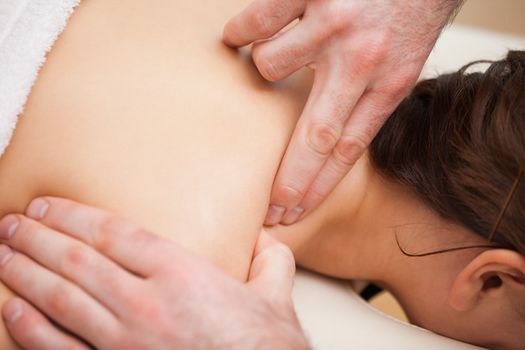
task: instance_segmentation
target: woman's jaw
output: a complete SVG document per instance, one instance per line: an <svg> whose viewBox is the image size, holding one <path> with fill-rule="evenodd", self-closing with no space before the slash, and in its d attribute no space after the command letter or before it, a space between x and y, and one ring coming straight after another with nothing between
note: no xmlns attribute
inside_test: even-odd
<svg viewBox="0 0 525 350"><path fill-rule="evenodd" d="M385 179L376 172L365 155L357 163L354 168L322 206L295 225L266 228L273 236L288 244L295 253L298 265L333 277L372 281L388 290L398 299L411 322L441 334L464 341L494 348L519 348L520 344L525 344L525 320L517 321L515 306L516 302L525 307L525 283L507 283L525 277L525 258L515 252L499 249L476 248L422 257L408 257L402 253L396 241L395 231L414 224L418 227L429 227L428 232L449 232L449 234L427 234L424 238L425 245L442 248L449 248L451 235L454 242L466 242L470 245L487 243L484 239L461 226L453 224L441 217L429 208L406 187ZM488 275L500 276L504 284L484 287ZM522 298L508 299L507 294L521 294ZM409 242L417 249L426 249L417 242ZM508 276L505 271L510 270L515 272L516 276ZM505 343L508 339L515 339L515 344Z"/></svg>

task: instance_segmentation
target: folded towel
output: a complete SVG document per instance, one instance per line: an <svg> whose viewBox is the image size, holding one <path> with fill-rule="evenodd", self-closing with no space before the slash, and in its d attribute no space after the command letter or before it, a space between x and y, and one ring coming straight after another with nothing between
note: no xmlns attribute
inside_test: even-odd
<svg viewBox="0 0 525 350"><path fill-rule="evenodd" d="M68 19L81 0L0 0L0 156L5 152L17 123L18 117L22 112L28 96L48 53L54 43L65 27Z"/></svg>

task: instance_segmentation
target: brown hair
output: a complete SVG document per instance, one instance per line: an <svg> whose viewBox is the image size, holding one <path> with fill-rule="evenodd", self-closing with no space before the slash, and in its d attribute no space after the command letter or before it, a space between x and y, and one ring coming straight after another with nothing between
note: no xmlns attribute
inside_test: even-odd
<svg viewBox="0 0 525 350"><path fill-rule="evenodd" d="M419 82L410 94L395 111L370 146L371 163L382 175L411 189L428 205L445 218L461 224L483 237L488 238L520 173L525 167L525 51L510 51L505 59L491 63L485 72L467 73L468 68L480 62L474 62L451 74L440 75L436 78ZM521 180L515 187L513 195L501 218L493 239L496 244L513 249L525 255L525 180Z"/></svg>

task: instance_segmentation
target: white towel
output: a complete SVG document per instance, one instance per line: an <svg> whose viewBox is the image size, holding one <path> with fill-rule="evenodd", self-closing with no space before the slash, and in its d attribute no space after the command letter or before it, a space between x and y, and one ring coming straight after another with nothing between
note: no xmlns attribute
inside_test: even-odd
<svg viewBox="0 0 525 350"><path fill-rule="evenodd" d="M0 157L5 152L17 123L18 117L22 112L28 96L40 70L45 61L46 55L52 47L54 43L65 27L68 19L81 0L0 0Z"/></svg>

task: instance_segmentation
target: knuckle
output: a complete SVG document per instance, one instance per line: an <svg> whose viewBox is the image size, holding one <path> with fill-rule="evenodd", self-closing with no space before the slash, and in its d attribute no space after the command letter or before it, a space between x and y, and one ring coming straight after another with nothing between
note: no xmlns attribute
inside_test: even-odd
<svg viewBox="0 0 525 350"><path fill-rule="evenodd" d="M135 318L137 316L144 319L155 319L160 320L162 314L155 304L150 299L146 298L142 295L138 295L140 296L132 297L128 298L129 308Z"/></svg>
<svg viewBox="0 0 525 350"><path fill-rule="evenodd" d="M254 11L250 16L249 20L252 28L258 36L265 37L272 35L272 28L271 17L266 15L266 13L262 11Z"/></svg>
<svg viewBox="0 0 525 350"><path fill-rule="evenodd" d="M328 156L336 145L340 136L340 131L328 123L312 123L308 128L306 143L313 152L319 155L324 157Z"/></svg>
<svg viewBox="0 0 525 350"><path fill-rule="evenodd" d="M298 188L288 185L281 184L277 186L273 196L272 201L277 204L295 203L299 202L304 195L304 191Z"/></svg>
<svg viewBox="0 0 525 350"><path fill-rule="evenodd" d="M115 233L123 234L127 234L135 228L133 226L122 219L114 216L109 216L104 218L97 229L93 230L93 246L99 251L103 253L107 252L114 246L115 242Z"/></svg>
<svg viewBox="0 0 525 350"><path fill-rule="evenodd" d="M357 12L354 5L352 2L346 1L338 1L329 3L328 11L325 12L325 17L326 21L334 32L338 32L350 29L355 22L355 16Z"/></svg>
<svg viewBox="0 0 525 350"><path fill-rule="evenodd" d="M398 77L389 84L390 95L395 102L399 101L406 95L411 87L416 81L419 75L411 71L409 72L403 72L398 75Z"/></svg>
<svg viewBox="0 0 525 350"><path fill-rule="evenodd" d="M72 274L80 266L84 266L89 263L90 258L89 253L85 246L79 244L75 244L69 247L68 247L63 257L60 262L59 267L60 272L68 276Z"/></svg>
<svg viewBox="0 0 525 350"><path fill-rule="evenodd" d="M363 153L367 147L367 142L361 137L356 136L352 135L348 135L343 137L338 143L334 151L334 157L337 163L342 167L347 168L353 166L359 158Z"/></svg>
<svg viewBox="0 0 525 350"><path fill-rule="evenodd" d="M326 190L318 181L314 181L311 186L306 195L303 201L305 209L306 208L313 208L317 206L318 204L322 202L327 195L327 191Z"/></svg>
<svg viewBox="0 0 525 350"><path fill-rule="evenodd" d="M387 50L385 46L380 44L377 44L372 47L367 49L367 51L363 53L363 61L364 61L366 65L367 63L369 68L374 69L384 62L386 58L387 52Z"/></svg>
<svg viewBox="0 0 525 350"><path fill-rule="evenodd" d="M375 95L377 100L381 102L377 104L376 109L379 110L393 109L409 92L411 88L417 80L419 76L418 70L407 70L403 71L399 71L396 75L392 76L387 80L381 82L371 90L371 93Z"/></svg>
<svg viewBox="0 0 525 350"><path fill-rule="evenodd" d="M66 314L71 311L73 305L72 300L72 296L74 292L71 287L64 283L59 283L55 288L50 295L47 300L47 305L50 311L51 315L61 315Z"/></svg>
<svg viewBox="0 0 525 350"><path fill-rule="evenodd" d="M367 44L360 48L355 51L355 58L353 52L350 52L351 57L354 58L355 64L354 71L358 73L353 75L365 75L370 73L377 69L380 64L384 60L387 53L387 49L382 45L372 42L369 45L367 41Z"/></svg>
<svg viewBox="0 0 525 350"><path fill-rule="evenodd" d="M373 64L376 64L385 59L388 52L388 45L392 37L392 35L387 31L380 31L376 33L375 32L373 37L371 37L366 41L366 45L363 45L361 52L364 58L365 58Z"/></svg>
<svg viewBox="0 0 525 350"><path fill-rule="evenodd" d="M254 46L253 51L253 56L254 62L262 76L269 81L275 82L284 78L289 74L301 67L307 60L310 56L310 52L313 51L311 45L292 45L277 47L277 42L270 41L265 43Z"/></svg>
<svg viewBox="0 0 525 350"><path fill-rule="evenodd" d="M361 76L366 76L374 73L373 72L378 71L379 67L387 60L389 44L388 42L389 34L381 33L361 41L361 44L354 47L350 46L346 48L344 57L346 61L353 61L354 63L350 70L350 76L354 79Z"/></svg>
<svg viewBox="0 0 525 350"><path fill-rule="evenodd" d="M121 219L111 215L108 215L107 217L102 220L99 227L96 231L102 234L110 233L112 232L121 231L126 225L126 223Z"/></svg>

